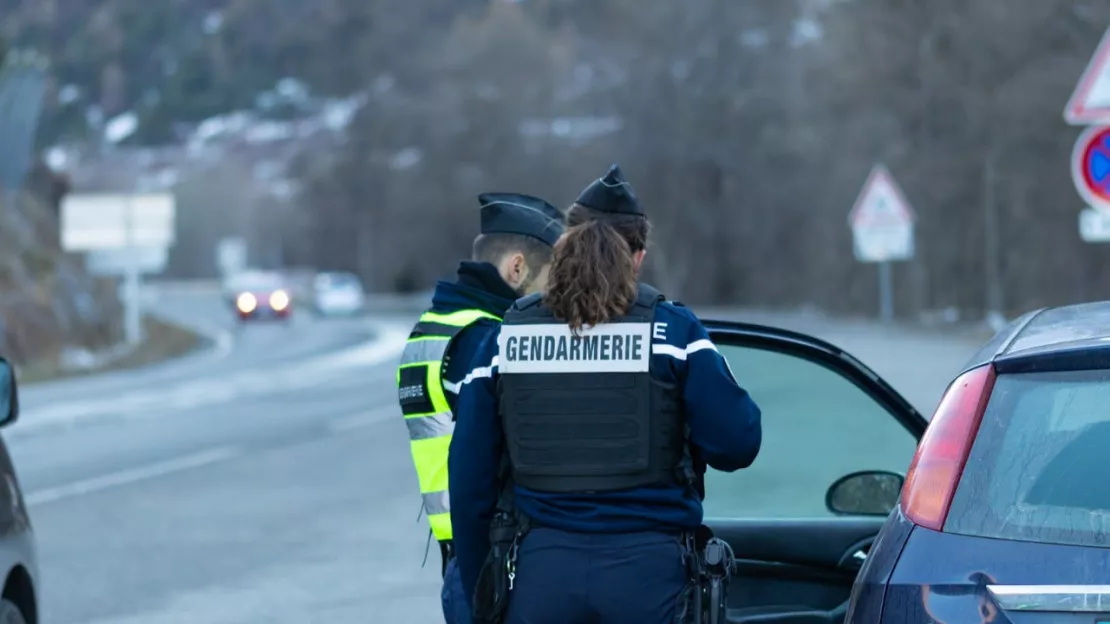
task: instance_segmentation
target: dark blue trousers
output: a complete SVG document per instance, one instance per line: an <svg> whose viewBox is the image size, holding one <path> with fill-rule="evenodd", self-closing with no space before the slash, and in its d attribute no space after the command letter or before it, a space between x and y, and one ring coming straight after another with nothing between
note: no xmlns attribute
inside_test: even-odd
<svg viewBox="0 0 1110 624"><path fill-rule="evenodd" d="M515 577L505 624L673 624L686 622L685 602L689 591L689 579L683 561L683 549L679 536L660 533L594 534L573 533L544 528L534 528L527 534L520 546Z"/></svg>
<svg viewBox="0 0 1110 624"><path fill-rule="evenodd" d="M472 618L457 565L453 557L447 563L441 595L442 605L446 624L471 624Z"/></svg>

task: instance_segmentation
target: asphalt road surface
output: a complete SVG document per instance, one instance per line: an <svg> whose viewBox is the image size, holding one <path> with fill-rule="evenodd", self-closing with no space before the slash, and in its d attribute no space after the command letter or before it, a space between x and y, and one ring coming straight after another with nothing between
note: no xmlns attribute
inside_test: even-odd
<svg viewBox="0 0 1110 624"><path fill-rule="evenodd" d="M52 624L391 622L440 623L438 553L434 547L422 569L427 537L404 427L394 402L394 366L411 319L393 315L321 322L302 315L291 327L256 325L234 334L227 312L213 295L164 293L155 304L160 311L202 327L217 339L211 349L147 369L26 387L21 421L4 432L19 473L39 542L43 623ZM922 338L821 321L809 330L840 341L908 391L907 395L927 411L975 345L965 339ZM912 355L913 365L871 361L868 356L903 361Z"/></svg>

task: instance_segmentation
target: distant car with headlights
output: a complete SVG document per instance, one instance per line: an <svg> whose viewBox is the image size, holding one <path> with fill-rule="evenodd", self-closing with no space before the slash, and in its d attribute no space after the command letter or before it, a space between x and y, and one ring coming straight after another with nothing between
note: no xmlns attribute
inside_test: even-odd
<svg viewBox="0 0 1110 624"><path fill-rule="evenodd" d="M235 313L241 322L260 320L289 320L292 310L292 299L290 292L281 275L273 272L252 271L237 275L228 283L227 292L231 297Z"/></svg>
<svg viewBox="0 0 1110 624"><path fill-rule="evenodd" d="M340 316L360 314L363 310L365 305L365 297L362 284L356 275L346 272L325 272L317 275L314 280L312 294L314 311L321 316Z"/></svg>

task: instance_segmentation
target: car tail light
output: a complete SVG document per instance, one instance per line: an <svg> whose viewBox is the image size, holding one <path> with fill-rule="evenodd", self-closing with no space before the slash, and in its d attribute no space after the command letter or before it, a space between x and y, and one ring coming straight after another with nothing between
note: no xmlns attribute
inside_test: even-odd
<svg viewBox="0 0 1110 624"><path fill-rule="evenodd" d="M902 511L914 524L937 531L942 531L957 486L959 482L973 442L976 436L995 381L994 365L988 364L964 373L953 382L942 399L919 445L908 472L901 496Z"/></svg>

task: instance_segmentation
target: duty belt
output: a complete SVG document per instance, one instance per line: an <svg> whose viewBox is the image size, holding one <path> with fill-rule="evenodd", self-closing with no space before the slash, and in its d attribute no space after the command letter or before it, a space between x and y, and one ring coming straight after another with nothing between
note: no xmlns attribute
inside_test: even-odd
<svg viewBox="0 0 1110 624"><path fill-rule="evenodd" d="M684 556L688 573L694 589L691 596L692 605L687 605L688 613L692 612L692 619L687 621L691 624L727 624L727 601L728 585L735 567L735 557L730 545L714 535L708 527L701 526L697 531L686 533L684 539L685 551Z"/></svg>
<svg viewBox="0 0 1110 624"><path fill-rule="evenodd" d="M441 555L441 576L445 577L447 565L451 560L455 558L455 550L453 546L453 541L450 540L440 541L439 544Z"/></svg>

